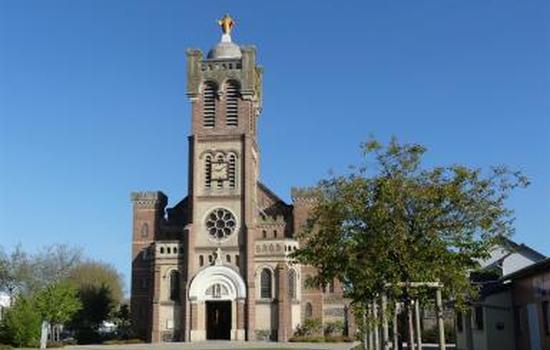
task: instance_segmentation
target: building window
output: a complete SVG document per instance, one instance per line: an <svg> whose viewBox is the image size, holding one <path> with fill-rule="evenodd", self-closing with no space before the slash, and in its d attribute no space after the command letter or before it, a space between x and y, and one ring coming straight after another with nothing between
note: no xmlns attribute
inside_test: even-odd
<svg viewBox="0 0 550 350"><path fill-rule="evenodd" d="M483 330L484 328L483 309L483 307L481 306L476 306L474 312L474 323L475 325L477 330Z"/></svg>
<svg viewBox="0 0 550 350"><path fill-rule="evenodd" d="M305 318L308 319L312 318L313 314L312 304L308 302L305 307Z"/></svg>
<svg viewBox="0 0 550 350"><path fill-rule="evenodd" d="M238 267L240 267L240 259L239 255L236 255L235 258L235 265Z"/></svg>
<svg viewBox="0 0 550 350"><path fill-rule="evenodd" d="M147 237L149 233L149 227L147 223L144 223L141 228L141 236L143 237Z"/></svg>
<svg viewBox="0 0 550 350"><path fill-rule="evenodd" d="M170 300L174 301L178 301L179 299L179 290L180 292L179 284L180 286L179 277L179 272L174 270L172 270L170 274L169 284L170 288Z"/></svg>
<svg viewBox="0 0 550 350"><path fill-rule="evenodd" d="M273 233L273 237L276 238L277 238L278 234L277 230L274 230Z"/></svg>
<svg viewBox="0 0 550 350"><path fill-rule="evenodd" d="M549 311L550 313L549 306L549 301L543 301L541 306L542 308L543 327L546 335L549 335L550 333L550 319L549 321L550 316Z"/></svg>
<svg viewBox="0 0 550 350"><path fill-rule="evenodd" d="M212 263L212 255L209 255L208 258L209 263Z"/></svg>
<svg viewBox="0 0 550 350"><path fill-rule="evenodd" d="M231 256L230 255L226 255L226 261L229 263L231 263Z"/></svg>
<svg viewBox="0 0 550 350"><path fill-rule="evenodd" d="M205 170L205 187L209 188L211 187L212 177L212 159L210 155L207 155L205 158L205 164L204 162Z"/></svg>
<svg viewBox="0 0 550 350"><path fill-rule="evenodd" d="M205 256L201 255L199 257L199 266L202 266L200 267L204 266L204 257Z"/></svg>
<svg viewBox="0 0 550 350"><path fill-rule="evenodd" d="M229 127L238 127L238 108L239 92L239 88L237 83L233 81L229 81L226 85L226 94L225 98L226 102L226 125Z"/></svg>
<svg viewBox="0 0 550 350"><path fill-rule="evenodd" d="M288 287L289 297L294 300L295 299L297 298L296 293L296 274L294 270L290 270L288 274Z"/></svg>
<svg viewBox="0 0 550 350"><path fill-rule="evenodd" d="M262 230L262 238L265 239L267 238L267 231L266 230Z"/></svg>
<svg viewBox="0 0 550 350"><path fill-rule="evenodd" d="M236 186L236 156L232 154L227 158L229 158L228 165L228 169L229 187L231 188L235 188Z"/></svg>
<svg viewBox="0 0 550 350"><path fill-rule="evenodd" d="M204 87L203 93L202 98L203 96L203 127L208 128L214 128L215 124L216 104L216 91L217 89L215 84L211 82L207 82Z"/></svg>
<svg viewBox="0 0 550 350"><path fill-rule="evenodd" d="M272 275L270 270L268 269L263 269L261 273L261 279L260 283L261 287L261 293L260 297L263 298L271 298L272 296Z"/></svg>
<svg viewBox="0 0 550 350"><path fill-rule="evenodd" d="M456 325L458 333L463 331L463 316L462 312L458 311L457 310L456 317Z"/></svg>

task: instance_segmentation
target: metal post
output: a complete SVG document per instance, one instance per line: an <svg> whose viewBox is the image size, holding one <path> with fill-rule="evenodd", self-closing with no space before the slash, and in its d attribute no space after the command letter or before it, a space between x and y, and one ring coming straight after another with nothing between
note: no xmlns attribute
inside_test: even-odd
<svg viewBox="0 0 550 350"><path fill-rule="evenodd" d="M439 350L445 350L446 345L445 344L444 326L443 317L443 309L442 300L441 289L439 286L436 290L436 304L437 320L439 332Z"/></svg>
<svg viewBox="0 0 550 350"><path fill-rule="evenodd" d="M417 347L418 350L422 350L422 336L421 331L420 314L420 310L419 301L417 298L415 301L415 319Z"/></svg>
<svg viewBox="0 0 550 350"><path fill-rule="evenodd" d="M387 297L385 293L381 295L381 302L382 324L383 348L382 346L383 350L388 350L389 348L389 333L388 328L387 307Z"/></svg>

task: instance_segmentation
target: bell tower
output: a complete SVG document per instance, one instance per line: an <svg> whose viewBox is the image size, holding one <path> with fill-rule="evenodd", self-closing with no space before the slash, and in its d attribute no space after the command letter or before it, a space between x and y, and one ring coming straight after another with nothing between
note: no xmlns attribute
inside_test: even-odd
<svg viewBox="0 0 550 350"><path fill-rule="evenodd" d="M191 105L191 133L189 140L189 211L190 222L187 232L188 259L187 263L188 275L193 276L206 266L213 264L215 257L240 273L246 284L248 300L242 300L242 309L238 310L236 317L242 321L247 340L253 338L255 293L253 263L253 252L257 213L256 202L259 171L259 153L256 126L261 107L261 87L262 69L256 64L256 49L251 46L239 46L232 41L231 32L235 22L226 14L219 22L222 32L221 40L204 56L200 50L193 49L187 50L187 92ZM190 338L200 339L203 335L190 330ZM244 303L250 306L245 310ZM193 305L189 309L193 314Z"/></svg>

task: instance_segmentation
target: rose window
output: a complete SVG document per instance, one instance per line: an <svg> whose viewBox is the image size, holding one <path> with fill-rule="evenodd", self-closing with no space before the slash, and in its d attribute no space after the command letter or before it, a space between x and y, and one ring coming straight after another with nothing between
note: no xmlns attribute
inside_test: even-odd
<svg viewBox="0 0 550 350"><path fill-rule="evenodd" d="M215 238L220 239L227 237L233 233L235 229L236 225L236 220L233 214L225 209L219 208L212 211L207 217L206 221L206 225L208 232L211 236Z"/></svg>

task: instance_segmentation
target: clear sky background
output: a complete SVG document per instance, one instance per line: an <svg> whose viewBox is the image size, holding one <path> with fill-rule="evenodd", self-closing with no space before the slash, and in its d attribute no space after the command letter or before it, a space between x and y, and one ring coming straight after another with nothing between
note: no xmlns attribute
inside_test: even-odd
<svg viewBox="0 0 550 350"><path fill-rule="evenodd" d="M59 1L0 0L0 245L9 250L19 243L31 251L52 243L66 243L83 248L87 256L113 263L130 280L131 190L163 190L173 205L187 194L187 138L190 126L190 107L185 93L186 75L185 49L193 46L207 51L221 36L215 21L227 11L235 17L234 42L257 45L260 64L264 66L264 110L259 120L263 181L287 201L291 186L308 186L327 176L330 169L340 174L361 159L357 146L371 134L385 141L393 134L403 141L424 143L429 149L427 165L461 163L477 167L504 164L521 170L533 180L529 189L516 191L508 203L517 213L515 240L550 255L550 1L507 0L355 1L151 1L73 0Z"/></svg>

